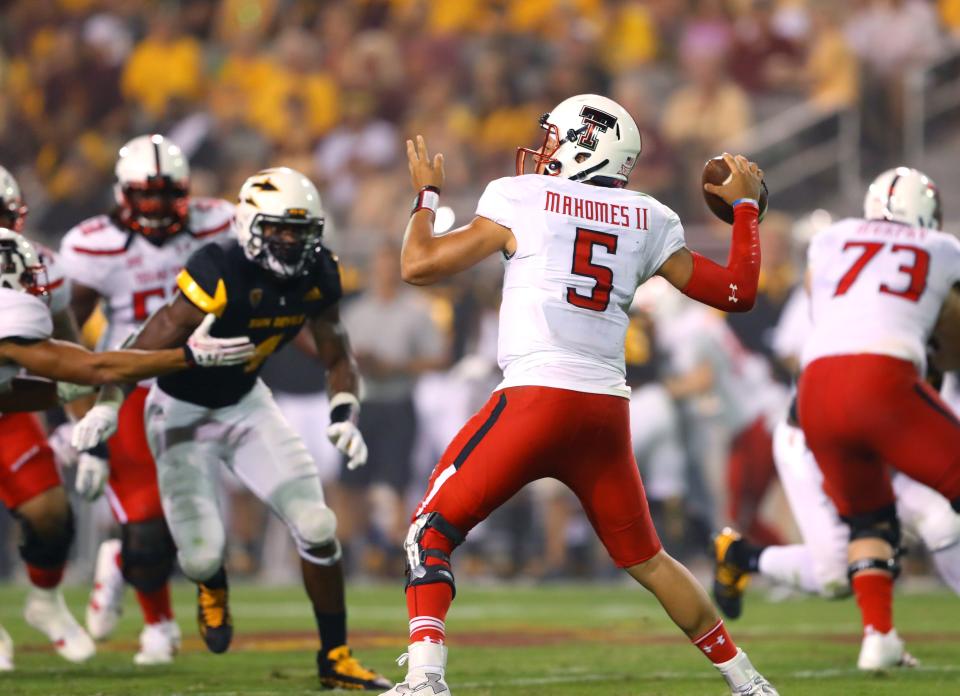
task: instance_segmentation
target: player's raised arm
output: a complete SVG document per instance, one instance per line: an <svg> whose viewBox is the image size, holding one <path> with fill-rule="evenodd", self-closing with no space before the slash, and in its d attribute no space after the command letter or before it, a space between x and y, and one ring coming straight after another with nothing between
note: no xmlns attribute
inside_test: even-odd
<svg viewBox="0 0 960 696"><path fill-rule="evenodd" d="M672 255L656 272L689 297L720 310L731 312L747 312L754 306L759 279L761 255L759 237L759 209L757 201L760 194L763 173L756 164L739 155L735 157L725 152L724 158L731 171L730 179L721 185L705 184L704 189L721 197L735 209L730 252L726 266L722 266L699 254L684 248Z"/></svg>
<svg viewBox="0 0 960 696"><path fill-rule="evenodd" d="M444 181L443 155L438 153L430 159L423 137L418 135L416 141L406 140L408 163L413 187L417 194L412 213L405 232L401 254L401 273L404 281L414 285L428 285L467 269L497 252L514 253L517 241L510 229L478 215L469 224L437 238L433 233L434 219Z"/></svg>

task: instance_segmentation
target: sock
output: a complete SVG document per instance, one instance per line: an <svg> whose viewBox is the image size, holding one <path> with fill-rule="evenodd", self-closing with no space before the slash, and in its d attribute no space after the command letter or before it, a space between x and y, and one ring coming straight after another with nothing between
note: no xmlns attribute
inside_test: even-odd
<svg viewBox="0 0 960 696"><path fill-rule="evenodd" d="M453 588L445 583L433 583L408 587L406 594L409 620L410 642L428 641L441 644L445 642L445 618L453 600ZM453 543L433 528L426 530L420 546L441 551L449 556L453 550ZM424 564L448 566L445 562L437 558L427 557Z"/></svg>
<svg viewBox="0 0 960 696"><path fill-rule="evenodd" d="M880 633L888 633L893 627L892 615L893 611L893 579L891 575L884 572L878 573L857 573L852 579L852 587L861 611L863 625L865 630L871 628Z"/></svg>
<svg viewBox="0 0 960 696"><path fill-rule="evenodd" d="M325 656L334 649L347 644L347 627L346 612L332 613L323 613L314 611L321 643L321 654Z"/></svg>
<svg viewBox="0 0 960 696"><path fill-rule="evenodd" d="M732 563L742 570L751 573L755 573L759 571L759 562L760 556L765 547L749 543L743 539L731 543L727 551L726 560Z"/></svg>
<svg viewBox="0 0 960 696"><path fill-rule="evenodd" d="M44 589L52 589L58 586L62 579L64 571L64 564L53 568L42 568L26 562L27 570L30 582L36 587Z"/></svg>
<svg viewBox="0 0 960 696"><path fill-rule="evenodd" d="M737 655L737 647L727 632L722 618L714 627L699 637L692 640L693 644L698 648L715 664L727 662Z"/></svg>
<svg viewBox="0 0 960 696"><path fill-rule="evenodd" d="M136 594L146 624L154 624L171 620L173 616L170 594L170 587L167 582L159 589L152 592L147 592L137 589Z"/></svg>
<svg viewBox="0 0 960 696"><path fill-rule="evenodd" d="M199 583L212 590L219 589L226 589L228 584L226 573L224 567L221 566L219 570L212 576L208 579Z"/></svg>

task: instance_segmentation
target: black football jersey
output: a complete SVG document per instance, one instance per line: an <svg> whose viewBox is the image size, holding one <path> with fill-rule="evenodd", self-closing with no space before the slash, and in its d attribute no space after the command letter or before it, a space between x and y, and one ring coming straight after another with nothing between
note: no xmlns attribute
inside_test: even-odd
<svg viewBox="0 0 960 696"><path fill-rule="evenodd" d="M255 355L244 365L224 367L192 368L160 377L157 384L163 391L175 398L211 408L218 408L234 404L251 390L266 359L295 337L306 322L340 300L342 293L337 258L325 248L320 247L308 272L294 279L282 280L246 257L240 245L232 245L227 248L211 243L194 252L177 278L177 285L182 295L201 310L218 316L209 333L216 337L247 336L257 346Z"/></svg>

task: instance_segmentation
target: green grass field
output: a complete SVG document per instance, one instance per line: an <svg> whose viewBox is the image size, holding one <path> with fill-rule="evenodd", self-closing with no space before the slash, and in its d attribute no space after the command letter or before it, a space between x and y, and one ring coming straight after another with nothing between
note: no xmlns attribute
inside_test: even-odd
<svg viewBox="0 0 960 696"><path fill-rule="evenodd" d="M482 588L463 586L447 623L452 654L447 677L456 696L551 694L556 696L717 695L728 693L717 674L665 618L655 601L641 590L625 586L574 586ZM274 694L288 696L317 692L313 663L315 644L308 605L298 588L274 589L240 586L233 589L235 640L230 653L220 656L207 654L195 632L192 586L177 584L176 603L185 639L184 652L171 667L139 668L131 664L140 617L132 595L127 596L126 613L116 638L102 645L99 654L87 665L73 666L59 659L41 636L25 625L20 616L25 588L0 586L0 621L15 639L17 672L0 676L0 696ZM863 676L853 669L858 647L857 607L850 601L794 600L773 604L752 595L743 619L731 625L732 634L785 696L821 694L868 695L960 694L960 604L952 594L939 592L898 596L897 622L921 668L878 676ZM364 661L395 679L403 673L393 662L405 646L406 615L400 587L366 588L350 591L352 644ZM81 618L85 591L68 590L68 599L77 616Z"/></svg>

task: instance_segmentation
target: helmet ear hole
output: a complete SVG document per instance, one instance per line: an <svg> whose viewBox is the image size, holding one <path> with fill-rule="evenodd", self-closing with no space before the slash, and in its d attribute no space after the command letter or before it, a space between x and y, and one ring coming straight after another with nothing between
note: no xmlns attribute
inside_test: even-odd
<svg viewBox="0 0 960 696"><path fill-rule="evenodd" d="M591 154L582 152L575 155L575 160L577 163L581 163L585 161L590 158Z"/></svg>

